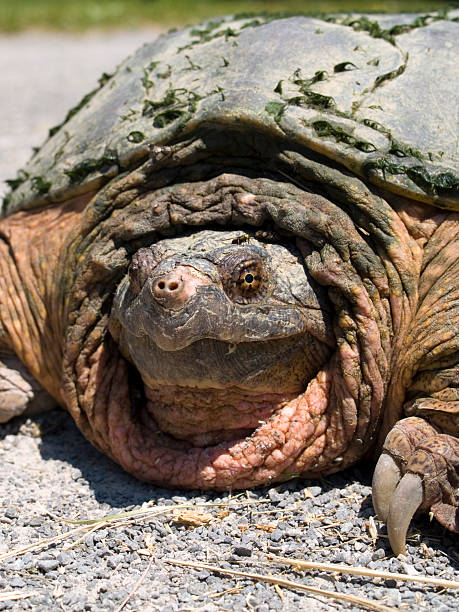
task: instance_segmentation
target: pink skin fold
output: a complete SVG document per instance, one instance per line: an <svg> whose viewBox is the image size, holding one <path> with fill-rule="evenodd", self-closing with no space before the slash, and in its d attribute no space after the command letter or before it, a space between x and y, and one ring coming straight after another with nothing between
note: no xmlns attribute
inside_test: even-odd
<svg viewBox="0 0 459 612"><path fill-rule="evenodd" d="M187 488L215 489L244 488L263 484L273 480L298 476L289 469L301 463L303 470L313 466L324 445L328 421L327 408L332 375L327 369L320 372L308 385L304 393L288 402L255 430L250 437L222 443L206 448L193 447L189 443L172 438L160 432L152 418L148 417L148 426L133 419L131 414L126 362L118 356L116 364L110 362L106 346L102 344L93 356L89 379L95 382L102 373L105 382L98 389L106 398L93 398L92 437L97 443L127 470L137 477L154 483Z"/></svg>

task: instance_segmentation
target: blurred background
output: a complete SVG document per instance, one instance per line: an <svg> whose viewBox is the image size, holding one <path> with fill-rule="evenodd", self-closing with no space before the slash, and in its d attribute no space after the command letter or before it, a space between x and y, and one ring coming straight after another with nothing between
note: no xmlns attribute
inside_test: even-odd
<svg viewBox="0 0 459 612"><path fill-rule="evenodd" d="M440 9L446 11L449 6L458 6L459 2L433 0L154 0L0 0L0 195L8 190L4 180L14 177L30 156L32 147L38 146L45 140L50 127L62 121L68 109L76 104L83 95L94 88L102 72L111 72L121 60L143 43L172 28L191 24L223 14L230 14L270 12L320 14L332 12L423 12Z"/></svg>
<svg viewBox="0 0 459 612"><path fill-rule="evenodd" d="M294 12L321 13L347 11L380 11L384 12L423 11L447 6L452 3L433 0L233 0L98 0L0 0L0 30L9 32L28 28L48 28L71 31L93 28L136 28L151 24L167 27L184 25L221 14L264 11L275 12L283 11Z"/></svg>

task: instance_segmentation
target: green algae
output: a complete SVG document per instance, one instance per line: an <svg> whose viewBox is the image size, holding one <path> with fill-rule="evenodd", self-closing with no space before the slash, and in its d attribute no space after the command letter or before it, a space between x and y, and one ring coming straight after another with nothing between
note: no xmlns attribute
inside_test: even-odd
<svg viewBox="0 0 459 612"><path fill-rule="evenodd" d="M99 90L103 88L108 81L112 78L113 74L109 74L104 72L98 80L98 86L92 90L81 99L78 104L70 109L67 113L63 121L59 124L51 128L48 133L48 138L51 138L54 134L58 132L62 126L66 124L74 115L90 101Z"/></svg>
<svg viewBox="0 0 459 612"><path fill-rule="evenodd" d="M265 106L265 111L269 114L274 116L275 121L278 121L282 116L288 103L282 102L270 101Z"/></svg>
<svg viewBox="0 0 459 612"><path fill-rule="evenodd" d="M197 103L203 97L194 91L190 91L184 88L179 88L175 89L169 87L162 99L157 101L149 100L145 100L142 112L142 116L153 117L153 126L156 128L163 128L186 114L189 115L196 111Z"/></svg>
<svg viewBox="0 0 459 612"><path fill-rule="evenodd" d="M409 32L415 29L424 27L435 21L444 20L449 20L448 12L447 8L441 8L434 14L431 13L417 16L410 24L397 24L387 29L383 28L378 22L370 19L365 15L358 17L350 15L345 17L335 16L323 17L323 20L329 22L351 27L356 31L366 31L370 37L383 39L396 47L396 37Z"/></svg>
<svg viewBox="0 0 459 612"><path fill-rule="evenodd" d="M142 142L145 138L144 134L142 132L138 131L133 131L128 134L127 139L129 142L134 143L138 143Z"/></svg>
<svg viewBox="0 0 459 612"><path fill-rule="evenodd" d="M153 126L156 128L163 128L181 117L185 114L185 110L175 109L164 111L156 115L153 121Z"/></svg>
<svg viewBox="0 0 459 612"><path fill-rule="evenodd" d="M446 192L459 191L459 178L450 172L431 173L426 167L418 165L414 166L410 166L396 163L384 157L376 160L371 160L362 165L363 174L369 175L371 171L381 171L385 179L387 174L396 175L405 175L414 183L429 195L436 196Z"/></svg>
<svg viewBox="0 0 459 612"><path fill-rule="evenodd" d="M327 71L323 70L316 71L312 77L307 78L301 77L301 69L297 68L289 79L292 83L298 86L301 93L306 93L310 91L310 86L316 83L327 80L329 75L328 75Z"/></svg>
<svg viewBox="0 0 459 612"><path fill-rule="evenodd" d="M424 158L420 151L413 147L404 144L395 140L390 134L391 146L389 152L391 154L401 158L404 157L414 157L420 160Z"/></svg>
<svg viewBox="0 0 459 612"><path fill-rule="evenodd" d="M369 19L368 17L364 16L357 18L351 16L340 22L344 25L350 26L356 31L364 31L368 33L371 38L382 38L395 46L395 39L389 30L383 29L378 22Z"/></svg>
<svg viewBox="0 0 459 612"><path fill-rule="evenodd" d="M187 90L181 89L174 89L169 87L164 96L161 100L153 101L155 100L145 100L142 112L142 116L152 116L155 111L168 107L176 103L180 92L184 92Z"/></svg>
<svg viewBox="0 0 459 612"><path fill-rule="evenodd" d="M16 177L12 179L6 179L5 182L11 190L12 191L13 191L22 185L29 177L29 173L23 170L19 170Z"/></svg>
<svg viewBox="0 0 459 612"><path fill-rule="evenodd" d="M311 124L314 130L319 137L331 137L337 142L342 142L361 151L368 152L372 152L376 150L376 147L371 143L367 141L357 139L350 133L341 128L330 123L324 120L320 120L314 122Z"/></svg>
<svg viewBox="0 0 459 612"><path fill-rule="evenodd" d="M82 182L87 176L97 171L102 172L106 171L114 165L119 165L118 156L114 150L106 149L103 156L97 159L89 158L75 165L72 169L63 171L70 179L72 183Z"/></svg>
<svg viewBox="0 0 459 612"><path fill-rule="evenodd" d="M148 94L149 89L153 87L154 85L153 81L150 80L148 72L145 68L143 71L143 75L141 79L142 84L144 88L147 92Z"/></svg>
<svg viewBox="0 0 459 612"><path fill-rule="evenodd" d="M380 86L384 82L388 80L392 80L404 73L407 65L406 61L402 64L396 69L378 76L375 80L373 88L374 89Z"/></svg>
<svg viewBox="0 0 459 612"><path fill-rule="evenodd" d="M185 69L188 70L203 70L201 69L203 68L194 62L192 60L189 55L185 55L186 61L187 59L189 66Z"/></svg>
<svg viewBox="0 0 459 612"><path fill-rule="evenodd" d="M51 182L46 180L41 176L35 176L31 178L32 189L39 195L43 195L47 193L51 187Z"/></svg>
<svg viewBox="0 0 459 612"><path fill-rule="evenodd" d="M157 72L156 76L161 79L166 79L170 77L172 72L172 67L168 63L167 68L167 69L162 72Z"/></svg>
<svg viewBox="0 0 459 612"><path fill-rule="evenodd" d="M215 29L221 25L226 21L220 20L209 22L205 29L194 28L190 31L190 35L198 38L191 41L188 45L178 48L177 52L180 53L185 50L189 49L196 45L205 43L224 36L226 42L231 38L236 38L240 33L232 28L228 27L215 33Z"/></svg>
<svg viewBox="0 0 459 612"><path fill-rule="evenodd" d="M355 63L349 61L345 61L338 64L334 66L334 72L337 73L345 72L354 70L359 68L354 64Z"/></svg>

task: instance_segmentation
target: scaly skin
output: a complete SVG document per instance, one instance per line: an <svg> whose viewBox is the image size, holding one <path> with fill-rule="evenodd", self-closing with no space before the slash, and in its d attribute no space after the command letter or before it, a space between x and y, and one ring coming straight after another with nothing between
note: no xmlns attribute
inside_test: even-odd
<svg viewBox="0 0 459 612"><path fill-rule="evenodd" d="M0 339L2 348L14 352L27 367L30 372L59 403L63 403L59 377L62 367L62 347L64 310L60 291L63 255L72 230L78 228L80 215L93 193L71 200L62 207L50 207L35 213L18 213L0 222L0 293L2 297L0 305Z"/></svg>
<svg viewBox="0 0 459 612"><path fill-rule="evenodd" d="M419 394L449 403L447 412L456 424L458 415L449 407L457 385L458 307L457 214L444 212L433 215L430 208L399 199L391 203L367 190L361 182L328 168L328 179L351 204L346 206L284 182L226 174L164 188L155 186L157 169L148 164L114 181L97 193L31 214L17 213L1 221L2 324L4 344L16 352L41 384L69 410L88 439L139 478L167 485L194 488L244 488L299 475L318 476L339 470L372 451L378 454L377 435L382 439L413 405ZM134 252L152 243L172 227L216 225L255 226L268 222L297 236L296 245L314 282L326 289L327 308L333 329L327 330L326 318L314 317L308 323L325 344L331 340L330 354L294 397L284 396L265 421L245 438L216 440L209 446L195 446L159 431L151 410L138 409L133 392L143 387L130 379L132 369L115 344L121 331L119 321L107 332L115 287L123 280ZM451 492L457 472L457 438L450 435L439 453L451 467L436 474L439 490L450 491L448 503L454 508L458 501ZM427 495L421 490L421 509L446 503L444 498ZM432 452L432 444L423 438L413 451ZM413 459L406 457L407 472L414 473ZM391 454L393 445L390 437L384 452ZM177 145L177 160L185 146ZM411 436L411 420L405 434ZM389 503L389 515L397 514ZM401 544L397 533L392 541Z"/></svg>

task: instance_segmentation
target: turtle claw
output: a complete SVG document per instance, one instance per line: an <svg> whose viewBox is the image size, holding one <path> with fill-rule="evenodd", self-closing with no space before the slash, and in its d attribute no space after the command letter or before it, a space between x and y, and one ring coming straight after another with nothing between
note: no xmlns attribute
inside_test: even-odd
<svg viewBox="0 0 459 612"><path fill-rule="evenodd" d="M406 473L399 483L391 499L387 519L387 526L389 541L395 555L406 554L406 535L411 521L414 515L421 505L424 497L423 486L421 478L417 474Z"/></svg>
<svg viewBox="0 0 459 612"><path fill-rule="evenodd" d="M394 459L389 454L382 454L378 461L374 472L372 484L373 505L379 519L384 522L387 522L390 506L393 495L402 476L401 471Z"/></svg>
<svg viewBox="0 0 459 612"><path fill-rule="evenodd" d="M421 479L418 475L407 473L402 478L402 472L394 459L390 455L383 453L376 466L372 482L373 504L378 518L387 524L389 541L395 555L406 554L406 536L411 520L423 501L423 487Z"/></svg>
<svg viewBox="0 0 459 612"><path fill-rule="evenodd" d="M376 466L372 486L374 508L379 518L387 524L389 540L395 554L406 554L406 536L411 520L417 511L429 511L440 523L453 532L459 532L459 441L454 437L441 433L422 419L415 417L410 417L398 422L389 433L384 444L383 452Z"/></svg>

